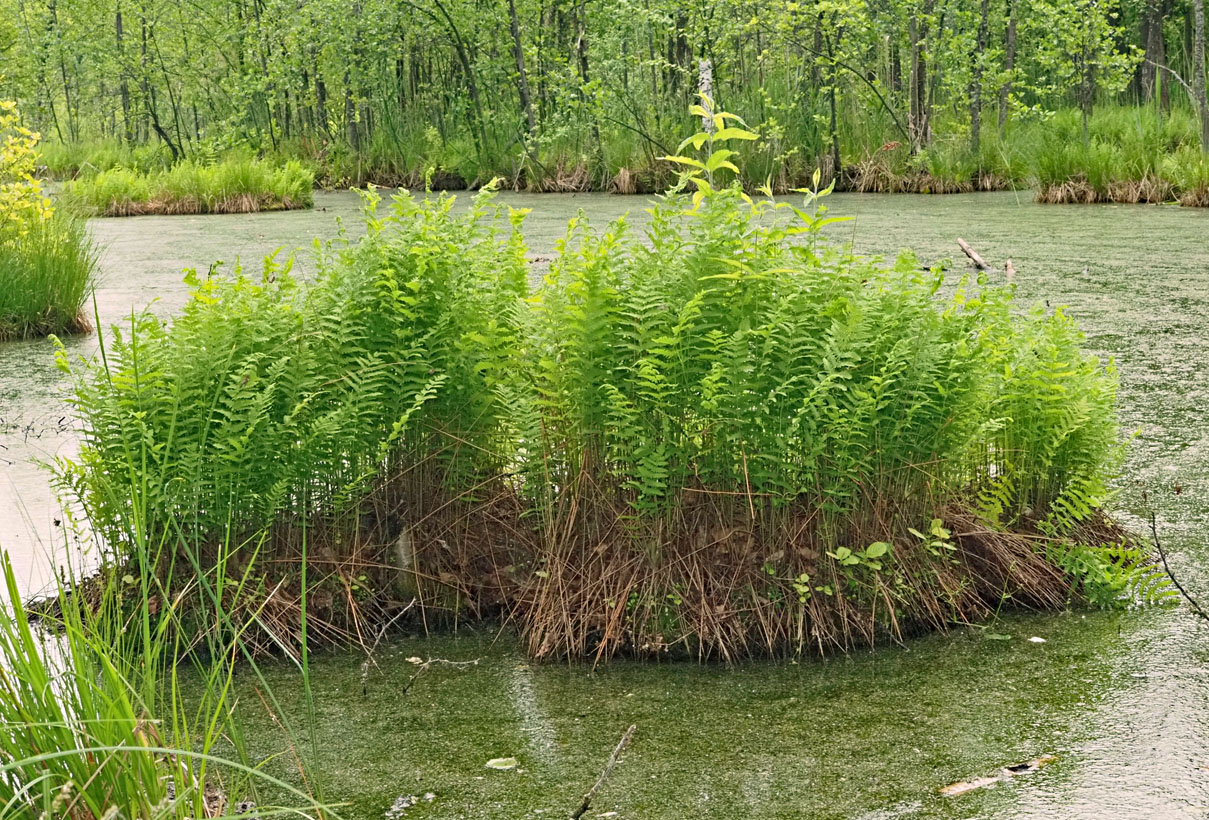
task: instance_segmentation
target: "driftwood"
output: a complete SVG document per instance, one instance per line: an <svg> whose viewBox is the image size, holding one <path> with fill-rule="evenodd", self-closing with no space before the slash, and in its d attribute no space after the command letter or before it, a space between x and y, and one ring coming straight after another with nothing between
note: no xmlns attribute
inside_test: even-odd
<svg viewBox="0 0 1209 820"><path fill-rule="evenodd" d="M959 237L957 243L965 254L971 261L975 268L981 271L994 271L994 268L990 265L963 239Z"/></svg>
<svg viewBox="0 0 1209 820"><path fill-rule="evenodd" d="M592 799L608 777L617 763L620 755L631 739L636 729L636 724L631 724L611 754L603 770L595 783L584 796L580 805L571 815L572 820L579 820L589 810Z"/></svg>

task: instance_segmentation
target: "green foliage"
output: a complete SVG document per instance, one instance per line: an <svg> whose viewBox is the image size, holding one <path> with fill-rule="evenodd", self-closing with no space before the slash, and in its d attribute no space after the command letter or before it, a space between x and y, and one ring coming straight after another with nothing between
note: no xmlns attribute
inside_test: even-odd
<svg viewBox="0 0 1209 820"><path fill-rule="evenodd" d="M523 247L508 218L484 194L467 214L455 214L451 198L416 200L399 196L385 219L368 217L370 234L356 245L317 248L319 273L313 286L299 284L286 264L270 257L260 277L189 274L193 296L181 315L167 324L147 312L133 317L129 330L116 332L100 367L72 368L62 353L60 362L75 378L75 409L87 422L78 461L62 463L62 478L82 500L90 519L113 546L129 543L133 530L178 536L189 550L216 543L240 543L278 521L312 522L344 511L377 477L423 463L467 480L497 467L493 441L501 410L493 389L507 371L515 347L514 308L525 286Z"/></svg>
<svg viewBox="0 0 1209 820"><path fill-rule="evenodd" d="M96 252L81 223L66 211L53 209L33 174L38 158L38 135L22 127L16 107L10 102L0 100L0 340L81 331L89 326L80 313L96 268Z"/></svg>
<svg viewBox="0 0 1209 820"><path fill-rule="evenodd" d="M1113 544L1082 544L1055 540L1048 545L1047 553L1050 559L1077 582L1079 591L1091 604L1104 608L1117 608L1130 605L1158 606L1180 602L1180 594L1172 585L1168 576L1147 551L1135 545L1120 542Z"/></svg>
<svg viewBox="0 0 1209 820"><path fill-rule="evenodd" d="M644 581L640 600L658 600L672 578L694 585L697 564L744 578L752 558L763 571L748 581L779 619L791 597L812 608L823 591L840 613L853 600L887 619L925 617L934 594L961 619L972 595L999 596L1002 589L975 591L969 556L942 518L978 506L984 521L1007 532L1025 530L1057 540L1095 521L1118 463L1114 370L1082 352L1082 337L1062 311L1020 314L1013 304L1013 286L967 276L949 290L940 271L925 271L907 254L888 267L822 241L817 231L830 220L821 202L827 191L807 191L805 206L748 196L737 186L716 185L712 176L725 166L707 155L672 160L684 169L682 189L656 202L646 235L633 236L622 219L598 231L575 218L532 304L526 355L533 399L516 410L525 491L547 532L575 533L580 519L612 521L608 545L625 544L668 576ZM640 613L629 615L644 641L714 619L714 606L743 607L737 592L726 606L703 595L670 625L652 612L644 632ZM549 547L582 557L602 549L589 540ZM708 130L684 143L712 149ZM1119 580L1133 574L1101 563L1098 569ZM785 641L806 641L799 621ZM777 631L761 621L762 639Z"/></svg>
<svg viewBox="0 0 1209 820"><path fill-rule="evenodd" d="M119 168L131 169L144 174L162 170L169 166L171 157L166 148L153 145L127 146L117 140L106 139L66 143L55 141L44 142L41 147L41 165L47 175L55 180L69 180Z"/></svg>
<svg viewBox="0 0 1209 820"><path fill-rule="evenodd" d="M815 241L815 231L828 220L807 210L767 200L751 202L736 188L715 189L700 176L692 203L673 195L656 204L648 236L631 239L620 221L599 234L575 220L535 301L532 366L546 445L540 465L551 474L540 484L567 487L584 460L627 491L634 511L661 515L676 507L686 486L744 491L779 505L806 502L838 517L858 515L872 497L936 501L977 487L1012 487L1002 498L1009 518L1028 510L1079 517L1100 502L1115 451L1114 375L1080 352L1080 335L1062 314L1013 317L1010 289L979 279L964 282L947 303L937 301L943 275L921 270L909 255L888 269ZM707 161L690 167L704 176Z"/></svg>
<svg viewBox="0 0 1209 820"><path fill-rule="evenodd" d="M213 166L184 161L164 170L145 172L115 167L67 184L63 196L66 201L92 213L108 216L118 216L154 213L238 213L311 207L314 173L301 163L290 161L280 166L253 159L231 157Z"/></svg>
<svg viewBox="0 0 1209 820"><path fill-rule="evenodd" d="M20 235L3 237L0 229L0 320L0 340L86 331L90 326L83 313L83 305L91 288L97 263L97 254L82 222L61 210L49 218L32 224Z"/></svg>
<svg viewBox="0 0 1209 820"><path fill-rule="evenodd" d="M848 0L773 3L748 0L610 0L554 6L538 0L484 0L475 3L314 0L233 5L223 0L144 0L130 9L77 1L67 13L49 0L4 0L0 16L22 24L0 27L7 77L1 85L37 113L37 126L57 142L45 164L58 177L128 166L146 173L182 159L203 163L229 150L312 162L324 183L341 186L369 181L420 186L429 174L445 187L500 177L531 190L661 191L671 176L658 160L696 128L684 112L698 88L698 59L713 61L714 96L749 122L762 124L763 138L736 147L747 184L784 191L808 181L817 167L829 181L900 142L899 178L885 180L887 189L966 190L973 184L1006 186L1006 176L985 147L1024 123L1045 126L1049 112L1071 111L1074 118L1108 103L1142 103L1135 111L1147 117L1157 96L1171 121L1188 118L1188 93L1169 73L1141 61L1144 55L1191 78L1183 32L1190 8L1068 0L975 4L947 0L891 0L875 8ZM938 177L917 187L909 179L925 165Z"/></svg>

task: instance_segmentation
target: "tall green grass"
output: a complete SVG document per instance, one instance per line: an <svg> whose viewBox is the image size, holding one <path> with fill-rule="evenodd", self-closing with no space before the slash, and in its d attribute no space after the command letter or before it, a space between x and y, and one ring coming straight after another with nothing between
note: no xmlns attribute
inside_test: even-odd
<svg viewBox="0 0 1209 820"><path fill-rule="evenodd" d="M242 213L310 207L313 201L314 172L300 163L291 161L280 166L259 160L235 157L210 165L187 161L178 163L166 169L146 172L117 167L69 183L64 187L62 198L85 211L104 216L125 216L149 214L193 214Z"/></svg>
<svg viewBox="0 0 1209 820"><path fill-rule="evenodd" d="M43 142L40 147L40 169L43 174L53 179L63 181L90 176L117 168L126 168L148 173L165 169L171 164L171 156L167 148L161 145L146 145L130 146L115 140L96 140L73 143L66 143L55 141Z"/></svg>
<svg viewBox="0 0 1209 820"><path fill-rule="evenodd" d="M1180 109L1162 112L1155 108L1135 108L1120 106L1101 106L1093 115L1088 124L1088 138L1084 140L1081 117L1075 111L1061 112L1043 124L1033 126L1033 164L1039 200L1046 202L1160 202L1175 199L1189 189L1187 177L1181 170L1183 160L1193 152L1200 154L1198 125L1193 113Z"/></svg>
<svg viewBox="0 0 1209 820"><path fill-rule="evenodd" d="M41 820L45 818L161 820L203 817L335 816L312 796L260 771L263 761L250 761L243 749L237 707L231 694L234 646L210 645L215 654L208 665L196 664L196 684L182 688L178 674L193 658L174 625L176 604L144 574L111 583L60 587L56 605L33 622L22 604L10 561L4 554L2 568L6 595L0 598L0 816L8 820ZM290 802L283 806L255 806L261 790Z"/></svg>
<svg viewBox="0 0 1209 820"><path fill-rule="evenodd" d="M1190 109L1110 104L1098 105L1089 121L1089 140L1084 143L1081 113L1075 109L1027 113L1008 122L1003 132L989 126L983 129L977 155L972 151L965 117L943 108L934 112L935 140L917 153L881 107L870 108L855 98L840 100L840 136L843 173L837 185L860 191L947 193L1036 187L1042 201L1165 201L1177 198L1190 205L1200 201L1191 154L1199 145L1197 118ZM663 191L673 180L660 158L679 142L684 120L666 117L645 136L632 130L602 127L600 141L585 141L582 125L560 127L557 112L539 135L524 145L511 138L479 148L465 133L444 137L431 125L401 120L382 125L356 152L343 143L302 139L283 140L265 155L274 163L296 161L314 169L319 183L332 188L370 183L413 188L458 189L500 176L508 187L536 191L607 190L626 194ZM793 105L774 104L778 91L771 86L760 99L737 100L765 119L762 139L739 148L743 182L752 190L768 182L780 193L807 184L815 167L829 167L830 136L826 125L826 108L819 99L795 100ZM164 171L170 164L166 149L101 141L74 145L50 144L44 147L44 163L50 176L63 179L125 168L144 174ZM247 161L248 148L202 143L193 153L209 162ZM113 185L141 194L135 181L114 180Z"/></svg>
<svg viewBox="0 0 1209 820"><path fill-rule="evenodd" d="M90 326L83 308L94 278L97 265L97 252L82 221L60 211L47 218L26 224L0 227L0 322L0 340L43 336L54 333L75 333L89 330Z"/></svg>

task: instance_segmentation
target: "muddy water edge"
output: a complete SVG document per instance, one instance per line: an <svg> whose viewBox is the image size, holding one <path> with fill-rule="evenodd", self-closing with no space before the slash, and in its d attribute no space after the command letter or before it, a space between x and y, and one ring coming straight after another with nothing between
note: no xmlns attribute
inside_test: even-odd
<svg viewBox="0 0 1209 820"><path fill-rule="evenodd" d="M505 635L466 629L453 636L408 638L382 650L363 687L360 655L327 655L312 661L313 723L292 666L270 664L265 673L306 751L316 753L324 798L349 804L343 816L381 818L400 796L421 798L401 816L443 818L561 817L573 811L627 725L638 724L634 740L586 816L615 811L620 818L744 818L1209 817L1209 634L1179 610L1006 617L989 630L969 629L821 661L751 664L736 668L620 662L599 670L528 664ZM1209 381L1209 216L1192 209L1146 206L1037 206L1027 192L943 197L836 195L831 212L856 217L832 230L864 253L891 254L910 246L926 265L955 257L954 272L966 269L954 240L961 235L993 263L1013 259L1022 302L1065 306L1086 331L1090 350L1117 361L1123 431L1134 435L1114 511L1141 528L1146 487L1178 574L1209 597L1209 427L1204 420ZM355 195L318 194L314 211L256 215L95 220L91 227L104 252L96 305L103 327L154 300L154 311L168 316L185 302L180 269L241 260L253 270L266 253L302 248L297 265L307 275L310 239L359 230ZM30 593L47 584L68 540L44 472L31 462L72 453L73 439L49 342L0 345L0 539ZM644 222L642 198L549 195L505 197L510 205L532 208L527 233L533 254L546 255L576 209L598 223L628 211L634 224ZM281 752L281 731L263 709L250 674L240 685L249 751L259 757ZM939 794L952 781L977 779L1044 754L1057 759L1037 772L951 797ZM400 696L417 667L409 658L482 659L472 667L433 667ZM86 355L96 350L96 336L68 340L70 349ZM516 757L520 765L504 772L483 767L497 757ZM269 765L297 781L288 752Z"/></svg>

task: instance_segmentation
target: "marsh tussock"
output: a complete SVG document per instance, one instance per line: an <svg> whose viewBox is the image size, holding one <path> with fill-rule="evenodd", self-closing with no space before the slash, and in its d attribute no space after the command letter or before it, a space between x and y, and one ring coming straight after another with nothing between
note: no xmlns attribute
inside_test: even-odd
<svg viewBox="0 0 1209 820"><path fill-rule="evenodd" d="M1131 204L1170 202L1175 199L1175 187L1166 180L1148 176L1139 180L1111 181L1099 187L1084 179L1070 179L1060 182L1043 184L1037 189L1036 201L1047 204L1085 204L1108 203ZM1184 202L1182 195L1179 201Z"/></svg>
<svg viewBox="0 0 1209 820"><path fill-rule="evenodd" d="M33 174L40 161L39 136L24 127L16 104L0 99L0 285L0 342L59 334L83 333L91 329L84 307L97 265L97 252L82 223L70 210L54 207Z"/></svg>
<svg viewBox="0 0 1209 820"><path fill-rule="evenodd" d="M210 165L185 161L165 169L146 172L118 167L68 183L62 197L73 206L99 216L118 217L150 215L239 214L267 211L309 208L313 202L314 173L300 163L290 162L277 166L258 160L237 158Z"/></svg>
<svg viewBox="0 0 1209 820"><path fill-rule="evenodd" d="M314 284L295 281L285 260L269 259L262 275L193 277L194 299L171 323L143 314L106 349L109 370L68 362L84 437L79 457L59 462L60 485L79 500L117 565L153 573L162 599L178 601L197 635L229 628L207 600L253 624L240 640L276 652L310 644L368 643L405 611L425 627L492 617L519 627L533 656L545 658L675 653L722 659L835 651L983 618L1004 605L1055 609L1074 599L1108 603L1129 594L1132 571L1146 562L1100 512L1118 457L1114 372L1081 350L1082 335L1062 312L1018 312L1010 285L971 275L941 297L942 272L922 271L910 255L887 267L852 255L819 234L829 219L816 193L796 212L774 199L749 200L734 186L660 200L646 235L632 235L623 219L598 227L574 218L540 287L530 288L521 214L496 205L489 190L458 214L449 196L397 197L385 217L368 194L368 237L321 247Z"/></svg>

